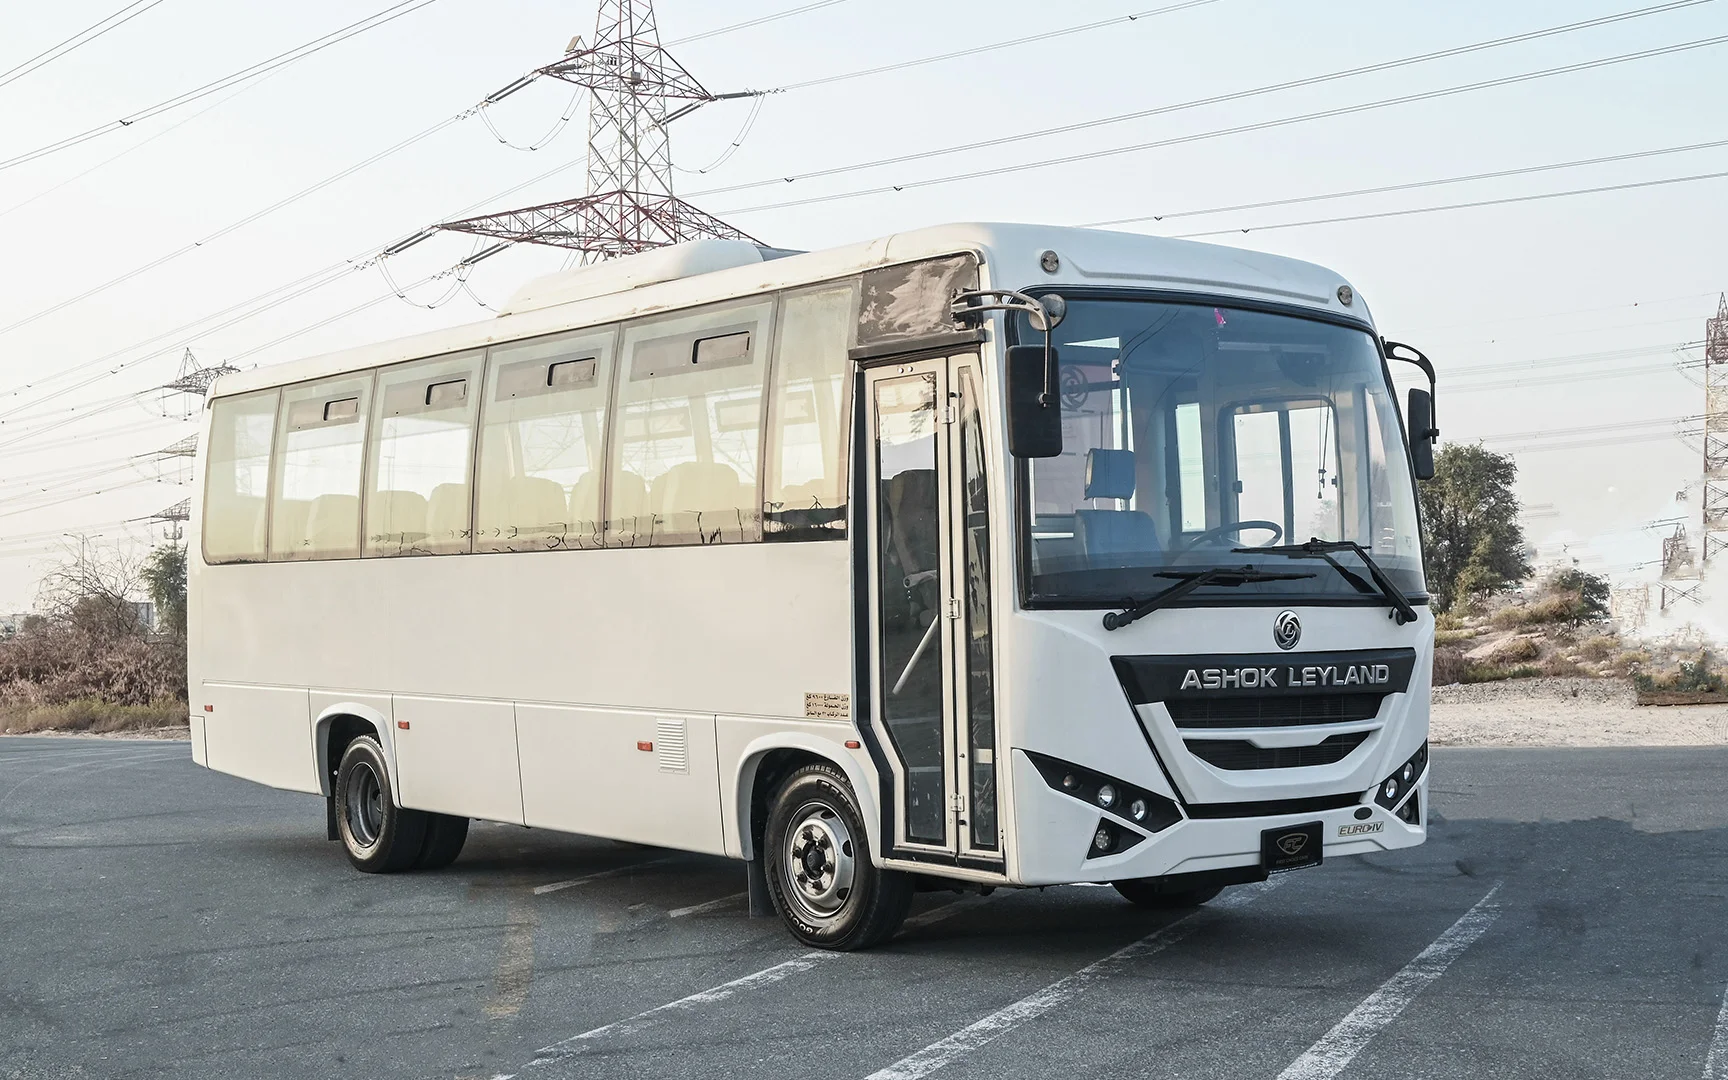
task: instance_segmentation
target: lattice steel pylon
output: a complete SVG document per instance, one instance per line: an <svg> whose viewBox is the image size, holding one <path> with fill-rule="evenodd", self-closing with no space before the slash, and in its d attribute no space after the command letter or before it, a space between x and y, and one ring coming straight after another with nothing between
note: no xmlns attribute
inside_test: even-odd
<svg viewBox="0 0 1728 1080"><path fill-rule="evenodd" d="M601 0L593 48L576 38L564 58L535 72L589 89L590 105L586 193L583 197L442 223L438 229L576 250L588 261L627 255L691 239L710 238L753 240L750 236L673 195L672 166L667 122L708 102L756 94L711 94L660 45L651 0Z"/></svg>
<svg viewBox="0 0 1728 1080"><path fill-rule="evenodd" d="M1717 315L1707 320L1704 351L1704 375L1706 402L1703 432L1704 446L1704 466L1702 512L1702 556L1705 563L1728 547L1728 294L1721 294Z"/></svg>

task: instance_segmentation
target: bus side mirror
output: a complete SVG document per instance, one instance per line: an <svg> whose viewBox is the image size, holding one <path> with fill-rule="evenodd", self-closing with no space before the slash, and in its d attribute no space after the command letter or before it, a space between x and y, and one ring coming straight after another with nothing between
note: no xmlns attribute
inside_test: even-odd
<svg viewBox="0 0 1728 1080"><path fill-rule="evenodd" d="M1433 400L1429 391L1413 388L1408 391L1408 404L1406 419L1413 473L1418 480L1426 481L1433 478L1435 472L1433 448L1439 433L1433 426Z"/></svg>
<svg viewBox="0 0 1728 1080"><path fill-rule="evenodd" d="M1060 399L1053 394L1048 404L1044 404L1048 376L1047 365L1056 365L1055 349L1051 347L1047 358L1045 344L1012 346L1007 349L1006 366L1008 441L1011 455L1021 458L1046 458L1059 456L1062 450L1061 411Z"/></svg>

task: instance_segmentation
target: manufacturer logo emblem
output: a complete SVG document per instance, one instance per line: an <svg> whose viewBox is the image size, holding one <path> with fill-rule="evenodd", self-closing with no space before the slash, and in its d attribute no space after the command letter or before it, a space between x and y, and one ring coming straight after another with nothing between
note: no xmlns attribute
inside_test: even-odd
<svg viewBox="0 0 1728 1080"><path fill-rule="evenodd" d="M1278 647L1284 650L1292 649L1300 642L1301 632L1301 623L1295 611L1285 610L1276 616L1273 626L1273 637Z"/></svg>
<svg viewBox="0 0 1728 1080"><path fill-rule="evenodd" d="M1294 856L1300 853L1304 848L1308 838L1305 833L1290 833L1277 839L1276 844L1286 855Z"/></svg>

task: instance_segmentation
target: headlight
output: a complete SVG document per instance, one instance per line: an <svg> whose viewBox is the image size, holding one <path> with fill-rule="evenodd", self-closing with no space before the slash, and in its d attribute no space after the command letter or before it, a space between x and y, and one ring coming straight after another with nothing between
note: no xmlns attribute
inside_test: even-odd
<svg viewBox="0 0 1728 1080"><path fill-rule="evenodd" d="M1099 787L1096 796L1096 802L1101 807L1107 809L1114 805L1117 799L1117 794L1115 788L1107 783Z"/></svg>

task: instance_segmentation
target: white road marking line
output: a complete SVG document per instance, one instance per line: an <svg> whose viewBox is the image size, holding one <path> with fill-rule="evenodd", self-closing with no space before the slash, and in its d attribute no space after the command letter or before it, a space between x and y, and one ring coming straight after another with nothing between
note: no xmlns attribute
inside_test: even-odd
<svg viewBox="0 0 1728 1080"><path fill-rule="evenodd" d="M1717 1019L1713 1039L1706 1060L1702 1080L1728 1080L1728 990L1725 990L1723 1004Z"/></svg>
<svg viewBox="0 0 1728 1080"><path fill-rule="evenodd" d="M928 926L954 916L988 901L992 896L971 895L960 897L954 900L905 919L901 929L914 929Z"/></svg>
<svg viewBox="0 0 1728 1080"><path fill-rule="evenodd" d="M1027 1021L1032 1020L1130 964L1173 945L1212 921L1199 917L1212 910L1245 906L1282 882L1278 877L1263 883L1243 887L1204 908L1184 916L1153 933L936 1042L871 1074L866 1080L920 1080Z"/></svg>
<svg viewBox="0 0 1728 1080"><path fill-rule="evenodd" d="M742 991L769 985L841 955L833 952L811 951L794 958L742 977L582 1033L539 1050L536 1057L526 1068L532 1068L582 1053L598 1038L609 1035L631 1035L661 1021L674 1013L689 1011L701 1006L725 1000Z"/></svg>
<svg viewBox="0 0 1728 1080"><path fill-rule="evenodd" d="M532 890L534 895L545 895L597 880L615 876L639 869L664 863L671 860L669 856L630 864L598 872L574 879L537 886Z"/></svg>
<svg viewBox="0 0 1728 1080"><path fill-rule="evenodd" d="M1497 882L1488 893L1400 971L1395 973L1282 1072L1277 1080L1330 1080L1338 1075L1378 1032L1394 1021L1421 992L1438 979L1465 950L1483 935L1498 917L1499 908L1491 902L1503 883Z"/></svg>
<svg viewBox="0 0 1728 1080"><path fill-rule="evenodd" d="M671 910L668 914L672 918L679 918L702 913L726 907L748 896L748 892L740 892L698 904Z"/></svg>

